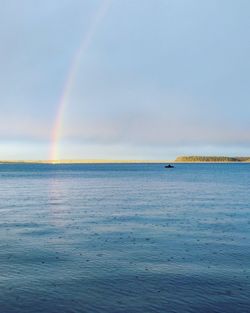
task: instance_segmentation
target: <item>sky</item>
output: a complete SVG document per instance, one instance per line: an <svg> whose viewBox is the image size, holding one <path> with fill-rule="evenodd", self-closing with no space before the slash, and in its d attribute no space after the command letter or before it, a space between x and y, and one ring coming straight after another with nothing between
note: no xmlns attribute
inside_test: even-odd
<svg viewBox="0 0 250 313"><path fill-rule="evenodd" d="M250 155L250 57L250 1L246 0L60 0L0 0L0 70L0 160L50 159L53 146L57 148L57 157L61 159L172 159L179 155ZM55 124L68 80L73 68L73 77L68 85L67 99L64 99L64 111L57 130Z"/></svg>

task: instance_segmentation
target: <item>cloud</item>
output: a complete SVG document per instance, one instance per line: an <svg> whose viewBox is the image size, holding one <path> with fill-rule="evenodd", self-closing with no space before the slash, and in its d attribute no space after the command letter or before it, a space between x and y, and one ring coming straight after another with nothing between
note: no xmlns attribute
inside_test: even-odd
<svg viewBox="0 0 250 313"><path fill-rule="evenodd" d="M250 126L247 119L235 116L231 116L230 110L226 111L213 104L207 102L200 98L195 98L185 94L180 95L172 90L162 90L149 87L143 89L134 89L128 94L126 89L119 88L115 89L106 87L104 93L100 92L96 94L86 95L78 93L76 98L73 98L65 117L63 132L63 139L104 144L115 144L152 145L173 145L216 144L226 145L245 144L250 143Z"/></svg>
<svg viewBox="0 0 250 313"><path fill-rule="evenodd" d="M249 2L223 1L160 1L113 1L110 10L81 62L73 89L71 93L63 124L62 141L77 146L76 152L85 151L85 148L98 154L98 144L102 152L107 146L107 153L113 151L110 147L118 147L123 152L130 148L132 153L137 149L149 153L150 147L154 147L155 155L166 154L165 147L183 147L189 151L187 147L239 147L244 147L250 143L249 62L250 45L248 40L249 18ZM49 144L57 109L70 66L84 34L88 31L91 19L96 11L100 1L52 1L15 0L3 1L0 14L1 21L0 38L0 141L29 141L30 152L37 149L33 142ZM91 145L97 147L92 151Z"/></svg>
<svg viewBox="0 0 250 313"><path fill-rule="evenodd" d="M2 120L0 124L0 140L9 140L20 141L24 140L37 141L37 142L42 141L49 141L51 134L51 125L48 126L44 121L27 116L22 116L22 117L14 115L12 116L5 115L5 119Z"/></svg>

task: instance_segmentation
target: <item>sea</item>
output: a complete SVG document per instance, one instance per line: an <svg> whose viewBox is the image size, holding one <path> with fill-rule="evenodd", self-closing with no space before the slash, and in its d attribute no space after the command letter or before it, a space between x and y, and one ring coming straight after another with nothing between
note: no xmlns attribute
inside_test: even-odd
<svg viewBox="0 0 250 313"><path fill-rule="evenodd" d="M232 164L176 164L174 169L165 169L163 164L0 164L0 313L198 313L250 313L250 164L236 163Z"/></svg>

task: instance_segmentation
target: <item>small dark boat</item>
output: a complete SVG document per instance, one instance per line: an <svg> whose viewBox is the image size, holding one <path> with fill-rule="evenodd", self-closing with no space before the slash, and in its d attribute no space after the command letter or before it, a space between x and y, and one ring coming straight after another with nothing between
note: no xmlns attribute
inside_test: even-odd
<svg viewBox="0 0 250 313"><path fill-rule="evenodd" d="M174 166L170 164L169 164L164 167L166 168L174 168Z"/></svg>

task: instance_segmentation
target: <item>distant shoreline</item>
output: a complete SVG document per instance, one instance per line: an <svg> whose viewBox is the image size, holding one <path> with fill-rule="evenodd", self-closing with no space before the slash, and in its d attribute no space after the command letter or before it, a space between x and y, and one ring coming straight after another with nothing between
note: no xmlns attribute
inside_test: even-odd
<svg viewBox="0 0 250 313"><path fill-rule="evenodd" d="M219 156L180 156L176 158L175 163L249 163L250 161L250 157L246 156L246 157L235 156L237 157Z"/></svg>
<svg viewBox="0 0 250 313"><path fill-rule="evenodd" d="M8 161L2 160L4 161L0 161L0 164L52 164L50 165L59 164L151 164L149 163L155 164L174 163L174 161L166 160L58 160L54 161L44 160L6 160Z"/></svg>
<svg viewBox="0 0 250 313"><path fill-rule="evenodd" d="M173 160L123 160L101 159L91 159L69 160L0 160L0 164L52 164L50 165L59 164L154 164L177 163L250 163L250 157L236 157L214 156L180 156Z"/></svg>

